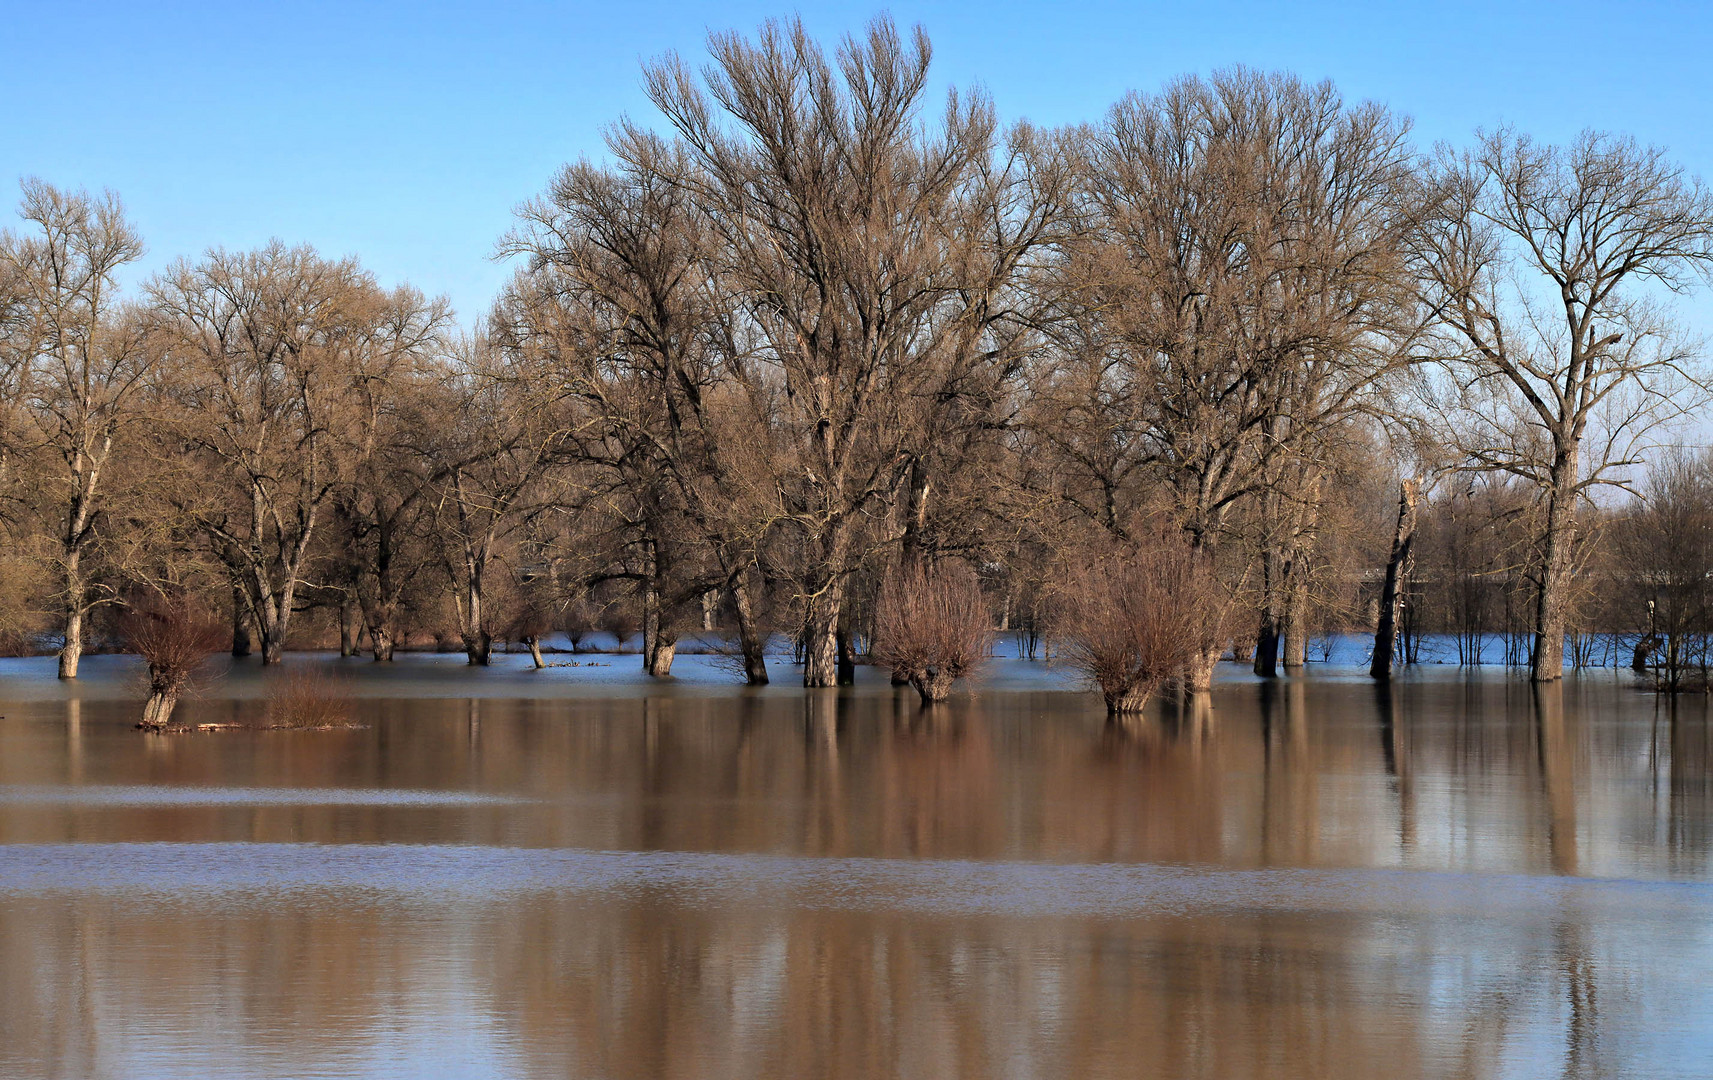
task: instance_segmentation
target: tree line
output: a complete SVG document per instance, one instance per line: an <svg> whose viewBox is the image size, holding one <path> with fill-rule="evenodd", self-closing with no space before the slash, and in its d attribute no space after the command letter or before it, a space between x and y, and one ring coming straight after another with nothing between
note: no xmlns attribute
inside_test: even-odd
<svg viewBox="0 0 1713 1080"><path fill-rule="evenodd" d="M671 56L643 68L661 123L615 122L603 161L567 165L498 243L516 271L479 326L460 328L444 301L381 284L357 262L282 243L179 260L127 295L117 285L144 247L117 199L25 180L18 224L0 243L0 611L14 648L57 645L61 677L75 678L84 649L142 621L190 618L268 664L308 631L388 661L399 644L435 638L486 664L497 639L538 647L547 633L642 632L646 671L667 676L682 635L717 628L747 680L765 683L768 641L791 640L808 686L834 686L872 656L929 694L973 663L972 620L1064 646L1124 709L1167 679L1204 689L1221 654L1236 653L1265 675L1302 664L1327 632L1376 627L1375 675L1439 632L1475 662L1490 634L1542 681L1592 657L1592 632L1633 632L1638 661L1689 664L1706 621L1703 506L1713 502L1713 470L1703 458L1649 449L1707 397L1695 342L1671 310L1713 270L1713 196L1661 150L1601 132L1549 146L1508 128L1478 134L1468 147L1416 147L1404 116L1294 76L1233 69L1128 95L1097 121L1055 130L1001 122L981 90L929 95L930 42L882 18L828 50L793 20L711 37L701 67Z"/></svg>

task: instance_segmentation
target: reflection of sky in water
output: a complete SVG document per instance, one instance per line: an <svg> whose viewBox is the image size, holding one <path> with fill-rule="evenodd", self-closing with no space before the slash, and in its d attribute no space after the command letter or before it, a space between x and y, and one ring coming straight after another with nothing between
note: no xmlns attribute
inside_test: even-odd
<svg viewBox="0 0 1713 1080"><path fill-rule="evenodd" d="M688 905L770 904L833 910L908 910L931 914L1116 918L1218 914L1350 915L1371 918L1453 917L1515 923L1552 916L1569 907L1582 919L1686 920L1713 909L1713 884L1385 870L1315 869L1231 870L1181 866L826 858L675 852L605 852L436 845L162 843L0 845L0 896L116 890L191 901L208 894L258 895L355 889L404 896L499 900L511 893L652 894Z"/></svg>

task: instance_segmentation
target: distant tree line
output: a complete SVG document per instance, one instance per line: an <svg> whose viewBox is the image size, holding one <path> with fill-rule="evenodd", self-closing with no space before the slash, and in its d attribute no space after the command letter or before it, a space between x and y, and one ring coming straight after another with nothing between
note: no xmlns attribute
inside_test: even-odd
<svg viewBox="0 0 1713 1080"><path fill-rule="evenodd" d="M0 611L12 648L58 647L61 677L75 678L84 649L173 612L271 664L289 643L322 636L383 662L409 642L454 644L482 665L499 639L539 648L548 633L641 632L646 671L664 677L684 634L716 630L749 682L765 682L768 642L792 641L808 686L835 686L871 656L932 697L973 662L970 618L1082 659L1120 710L1168 680L1204 689L1223 653L1269 675L1304 664L1330 633L1378 629L1376 676L1440 633L1466 663L1502 656L1549 681L1571 663L1638 662L1676 685L1708 664L1713 467L1704 455L1652 449L1708 396L1697 353L1669 307L1713 270L1713 196L1659 150L1597 132L1553 147L1506 128L1424 153L1401 116L1289 75L1235 69L1128 96L1096 123L1057 130L1001 124L979 90L929 100L929 40L879 19L829 52L793 21L711 38L703 67L671 57L645 67L644 85L663 123L616 122L604 161L566 166L499 243L517 271L480 326L460 330L445 302L380 284L356 262L282 244L179 260L128 296L116 284L144 247L117 199L25 181L18 225L0 241Z"/></svg>

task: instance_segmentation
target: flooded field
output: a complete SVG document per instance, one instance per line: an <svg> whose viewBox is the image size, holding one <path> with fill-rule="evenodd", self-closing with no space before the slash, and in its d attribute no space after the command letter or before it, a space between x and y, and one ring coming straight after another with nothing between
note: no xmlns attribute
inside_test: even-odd
<svg viewBox="0 0 1713 1080"><path fill-rule="evenodd" d="M644 683L634 657L580 658L613 666L468 671L451 658L407 657L394 669L290 657L350 673L359 729L141 735L128 660L96 657L75 690L54 681L50 659L0 662L0 1077L1541 1077L1706 1077L1713 1057L1713 737L1702 698L1671 709L1604 672L1540 695L1499 670L1414 672L1388 692L1332 666L1267 686L1232 672L1205 707L1164 706L1125 728L1041 665L1006 662L977 690L928 713L872 675L845 692L745 691L709 659L683 656L671 683ZM246 668L182 708L187 722L243 720L260 709L261 680Z"/></svg>

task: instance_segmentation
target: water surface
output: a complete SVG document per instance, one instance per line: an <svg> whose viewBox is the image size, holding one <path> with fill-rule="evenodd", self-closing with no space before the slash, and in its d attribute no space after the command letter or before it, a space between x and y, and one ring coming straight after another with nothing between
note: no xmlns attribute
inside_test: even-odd
<svg viewBox="0 0 1713 1080"><path fill-rule="evenodd" d="M1605 673L1542 696L1499 672L1423 671L1382 692L1342 668L1268 685L1230 673L1206 707L1159 706L1143 722L1115 727L1058 672L1008 661L983 685L930 712L868 673L853 691L743 690L711 660L683 656L670 683L642 681L634 657L596 657L613 667L469 671L443 658L414 657L393 669L292 657L350 674L360 729L141 735L128 660L99 657L81 687L57 685L49 661L0 662L0 1077L1119 1077L1704 1077L1713 1071L1713 741L1703 700L1670 709ZM190 722L253 717L265 685L242 668L184 708Z"/></svg>

